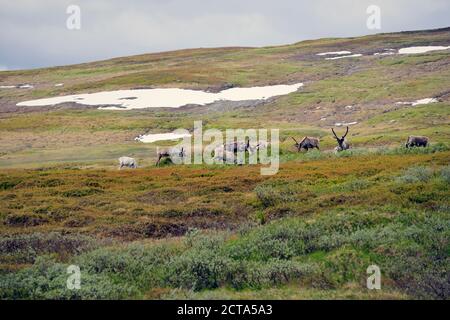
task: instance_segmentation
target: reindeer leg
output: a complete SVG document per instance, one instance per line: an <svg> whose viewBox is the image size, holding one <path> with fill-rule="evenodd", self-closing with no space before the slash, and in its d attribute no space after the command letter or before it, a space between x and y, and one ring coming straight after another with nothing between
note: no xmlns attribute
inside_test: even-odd
<svg viewBox="0 0 450 320"><path fill-rule="evenodd" d="M161 156L160 154L156 163L156 166L160 166L159 165L161 159Z"/></svg>

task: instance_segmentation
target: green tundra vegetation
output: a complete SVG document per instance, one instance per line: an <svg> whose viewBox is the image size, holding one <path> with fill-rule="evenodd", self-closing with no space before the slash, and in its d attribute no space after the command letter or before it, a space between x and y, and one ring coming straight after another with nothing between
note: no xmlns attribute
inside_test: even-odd
<svg viewBox="0 0 450 320"><path fill-rule="evenodd" d="M422 54L373 56L387 48L397 49L410 46L449 45L450 29L442 29L341 39L323 39L276 47L195 49L127 57L64 67L0 72L0 85L33 84L35 89L0 89L0 299L6 299L428 299L449 299L450 289L450 49ZM179 128L191 129L195 120L202 120L205 128L280 128L280 170L273 176L260 176L260 165L173 165L166 161L162 167L155 167L157 144L144 144L133 140L141 133L163 133ZM229 106L190 106L177 109L150 109L123 111L106 111L80 105L66 104L49 107L17 107L16 103L27 100L69 94L121 89L160 87L219 90L229 84L242 87L303 82L305 86L296 92L256 104ZM330 130L338 122L354 122L347 137L353 149L334 154L336 143ZM297 153L291 137L299 138L307 135L321 138L321 150ZM375 264L381 269L381 290L367 290L367 267ZM80 290L69 290L66 285L68 265L79 265L81 272ZM316 53L341 50L363 53L362 57L327 61ZM405 149L404 145L409 135L427 135L432 143L426 148ZM141 166L134 170L117 170L117 158L125 155L135 157ZM414 106L395 103L436 97L439 102ZM170 146L172 142L158 144Z"/></svg>

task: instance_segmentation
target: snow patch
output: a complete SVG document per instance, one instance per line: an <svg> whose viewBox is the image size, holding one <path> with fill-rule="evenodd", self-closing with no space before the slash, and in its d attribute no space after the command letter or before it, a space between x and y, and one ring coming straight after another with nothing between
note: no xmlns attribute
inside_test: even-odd
<svg viewBox="0 0 450 320"><path fill-rule="evenodd" d="M34 86L29 84L22 84L24 85L19 85L18 88L23 89L30 89L34 88Z"/></svg>
<svg viewBox="0 0 450 320"><path fill-rule="evenodd" d="M335 55L346 55L351 54L351 51L338 51L334 52L326 52L315 54L318 56Z"/></svg>
<svg viewBox="0 0 450 320"><path fill-rule="evenodd" d="M30 84L20 84L18 85L2 85L1 84L0 89L11 89L15 88L24 89L30 89L34 88L34 86Z"/></svg>
<svg viewBox="0 0 450 320"><path fill-rule="evenodd" d="M325 60L334 60L346 58L356 57L360 57L363 55L361 54L354 54L350 55L347 55L343 56L333 57L325 58Z"/></svg>
<svg viewBox="0 0 450 320"><path fill-rule="evenodd" d="M401 54L417 54L429 52L433 51L444 50L450 49L450 46L447 47L443 46L417 46L415 47L410 47L399 49L398 53Z"/></svg>
<svg viewBox="0 0 450 320"><path fill-rule="evenodd" d="M67 102L73 102L85 105L104 106L99 108L105 110L127 110L149 108L177 108L190 104L203 105L215 102L221 100L235 101L252 100L264 100L276 96L285 95L296 91L303 86L303 83L288 85L277 85L260 87L240 88L230 88L217 93L206 92L198 90L191 90L174 88L170 89L151 89L121 90L64 96L20 102L16 106L43 106L54 105ZM128 99L132 97L135 99Z"/></svg>
<svg viewBox="0 0 450 320"><path fill-rule="evenodd" d="M423 98L425 99L421 99L411 102L396 102L396 105L409 105L414 106L427 104L439 102L438 101L436 98Z"/></svg>
<svg viewBox="0 0 450 320"><path fill-rule="evenodd" d="M181 139L186 137L190 137L193 135L189 134L185 134L167 133L163 133L159 134L153 134L141 135L135 138L136 141L139 141L145 143L152 143L157 141L161 141L174 140Z"/></svg>
<svg viewBox="0 0 450 320"><path fill-rule="evenodd" d="M357 124L359 122L353 121L355 122L341 123L335 123L335 126L338 127L345 126L349 126Z"/></svg>

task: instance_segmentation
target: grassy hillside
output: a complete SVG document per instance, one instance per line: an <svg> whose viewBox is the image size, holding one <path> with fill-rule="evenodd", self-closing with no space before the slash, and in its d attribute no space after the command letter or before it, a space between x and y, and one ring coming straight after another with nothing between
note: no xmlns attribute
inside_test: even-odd
<svg viewBox="0 0 450 320"><path fill-rule="evenodd" d="M449 50L415 55L372 56L386 48L396 49L408 46L425 45L448 45L450 34L448 28L441 31L374 35L358 38L307 41L281 47L199 49L135 56L72 66L32 70L0 72L0 85L33 84L35 89L0 89L0 167L25 167L64 162L83 162L91 165L116 163L117 156L133 154L146 164L153 162L156 149L151 145L144 145L133 140L137 135L147 132L159 133L178 128L192 129L194 120L203 120L207 128L251 128L280 127L283 139L292 134L299 137L309 133L325 138L325 146L330 147L335 143L330 138L329 128L337 122L358 122L349 135L360 147L376 144L397 144L410 134L428 134L436 142L448 141L448 108L450 81ZM269 101L259 106L225 107L220 110L210 107L187 107L176 109L117 111L108 112L69 104L56 107L15 107L17 102L44 97L104 90L155 87L171 87L218 90L226 84L246 86L294 83L303 81L306 86L295 93ZM335 50L349 50L356 53L363 53L363 57L329 61L315 54ZM428 97L440 97L443 104L417 108L394 105L400 101L412 101ZM382 114L377 123L368 119ZM64 87L53 87L58 83L64 83ZM344 109L348 105L354 105L352 110Z"/></svg>
<svg viewBox="0 0 450 320"><path fill-rule="evenodd" d="M373 56L384 49L423 45L450 45L450 29L430 31L376 35L356 38L307 41L280 47L196 49L120 58L78 65L42 69L0 72L0 85L33 84L35 89L0 89L0 298L141 298L150 299L193 298L368 299L449 298L450 234L450 50L411 55ZM154 167L156 145L133 141L138 134L167 132L179 128L191 129L195 120L203 120L204 128L281 128L281 170L274 176L261 176L259 166L202 165ZM154 87L176 87L217 91L229 84L242 86L282 84L304 82L305 86L297 92L257 104L190 106L174 109L106 111L80 105L64 104L52 107L16 107L17 102L44 97L107 90ZM354 149L336 155L330 151L337 145L329 130L337 122L357 122L347 135ZM321 151L295 153L290 136L314 135L321 138ZM81 291L66 290L66 267L71 264L79 265L82 272ZM366 288L367 266L377 264L382 272L382 290L372 291ZM409 150L401 147L409 134L428 135L432 145L423 149ZM342 50L363 53L363 57L328 61L316 53ZM117 158L121 155L134 155L142 165L141 169L117 171ZM395 104L430 97L439 98L437 103L413 106Z"/></svg>

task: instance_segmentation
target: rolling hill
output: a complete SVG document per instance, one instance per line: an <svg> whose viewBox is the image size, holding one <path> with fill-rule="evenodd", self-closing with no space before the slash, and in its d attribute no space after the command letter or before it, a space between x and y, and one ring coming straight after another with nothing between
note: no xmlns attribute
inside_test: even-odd
<svg viewBox="0 0 450 320"><path fill-rule="evenodd" d="M133 298L156 299L186 298L311 299L368 299L449 298L450 180L450 49L402 55L399 49L423 46L450 46L450 28L445 29L306 41L284 46L254 48L238 47L207 49L194 49L140 55L69 66L0 72L0 298ZM170 165L155 168L156 146L171 146L174 142L144 143L134 140L139 134L166 133L182 127L191 131L196 120L202 120L205 128L280 128L280 170L275 176L260 176L259 165ZM35 107L17 106L23 101L68 95L130 89L177 88L217 92L230 88L278 85L304 83L296 92L263 100L239 101L218 101L204 105L193 104L176 108L155 108L115 111L74 103ZM321 138L321 151L296 152L291 139L309 135ZM332 151L337 144L329 129L344 130L349 123L352 149L336 154ZM79 265L82 272L81 290L66 289L67 265ZM379 265L382 276L382 290L366 289L367 266ZM409 135L428 135L432 144L425 148L405 149L404 144ZM117 158L124 155L135 157L141 165L140 169L117 171ZM419 103L425 98L433 98L432 103Z"/></svg>

